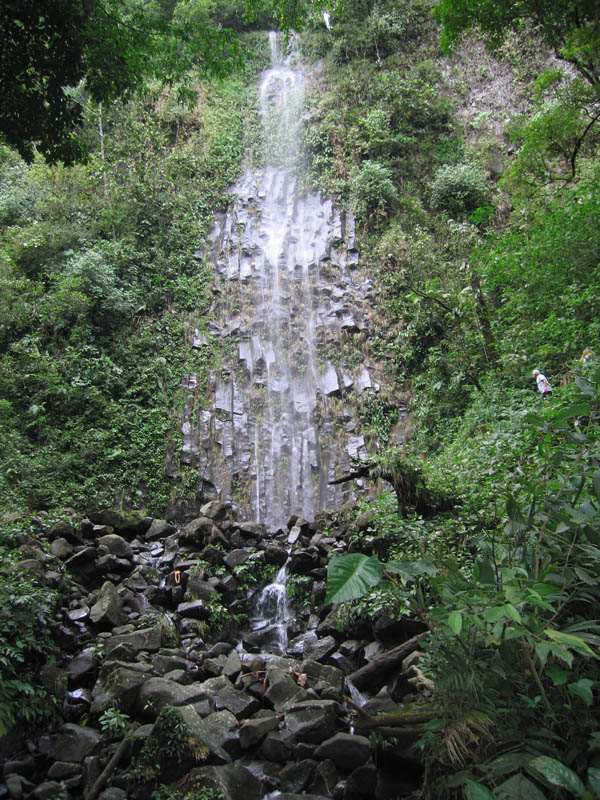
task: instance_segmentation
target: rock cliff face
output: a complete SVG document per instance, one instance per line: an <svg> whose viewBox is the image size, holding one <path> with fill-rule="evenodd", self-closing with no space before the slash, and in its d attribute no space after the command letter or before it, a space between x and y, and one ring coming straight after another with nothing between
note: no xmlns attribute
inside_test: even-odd
<svg viewBox="0 0 600 800"><path fill-rule="evenodd" d="M273 67L265 73L260 87L266 166L248 171L232 189L233 200L227 212L218 219L205 254L215 266L215 299L212 321L206 333L196 332L192 346L201 349L217 338L228 355L214 372L210 396L198 397L196 375L185 375L182 384L187 395L182 421L183 445L181 463L198 467L199 485L213 484L222 501L233 502L243 514L271 526L293 512L311 520L318 509L338 507L357 489L354 485L330 486L330 481L349 471L350 461L365 454L357 410L365 393L379 391L378 366L366 356L370 313L376 304L370 281L361 275L352 214L334 207L331 201L299 190L297 132L302 118L304 74L279 57L273 37Z"/></svg>

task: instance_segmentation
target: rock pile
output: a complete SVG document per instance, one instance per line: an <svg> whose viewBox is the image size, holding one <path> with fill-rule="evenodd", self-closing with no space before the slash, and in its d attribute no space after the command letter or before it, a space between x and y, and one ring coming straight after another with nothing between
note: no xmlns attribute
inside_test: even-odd
<svg viewBox="0 0 600 800"><path fill-rule="evenodd" d="M42 666L39 677L61 711L57 726L34 741L21 741L15 731L10 734L13 753L5 763L0 797L52 800L150 798L157 786L168 785L180 791L169 796L223 797L227 800L249 800L254 797L384 799L408 796L419 782L421 769L407 740L394 746L391 772L371 739L357 732L358 702L348 702L348 676L376 667L386 634L407 639L395 622L378 621L378 640L367 623L343 631L331 607L323 608L327 560L347 547L348 524L322 512L313 524L292 516L285 529L272 533L256 523L234 521L223 504L213 501L202 508L200 516L179 527L165 521L107 510L43 528L24 547L20 568L34 573L41 582L62 592L55 634L63 660ZM247 626L261 588L286 563L298 606L289 626L286 652L264 652L269 630L252 630ZM407 671L417 654L418 635L402 646L403 668L398 658L371 671L369 690L378 693L364 707L371 713L394 711L413 689ZM382 545L363 537L363 546L372 549Z"/></svg>

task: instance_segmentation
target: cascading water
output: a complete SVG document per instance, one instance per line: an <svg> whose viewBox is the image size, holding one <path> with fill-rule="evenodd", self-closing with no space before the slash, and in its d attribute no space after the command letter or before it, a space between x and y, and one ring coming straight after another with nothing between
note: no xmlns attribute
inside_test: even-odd
<svg viewBox="0 0 600 800"><path fill-rule="evenodd" d="M265 587L259 594L255 612L250 619L250 627L253 632L263 632L260 636L262 647L284 653L288 643L288 628L293 619L287 596L288 561L279 570L273 582Z"/></svg>
<svg viewBox="0 0 600 800"><path fill-rule="evenodd" d="M188 393L182 423L183 440L182 463L197 465L199 480L215 486L221 500L232 502L241 514L272 527L281 526L291 513L311 520L318 509L338 507L356 491L352 484L330 485L331 481L351 470L351 461L365 452L356 412L362 393L379 390L374 378L378 366L368 359L368 320L375 301L369 280L359 278L353 218L316 194L299 192L300 130L302 120L306 74L280 54L278 36L270 34L272 67L263 74L259 92L264 144L264 166L248 170L230 192L235 198L211 233L206 252L215 265L213 321L204 335L197 332L193 345L200 348L220 339L220 352L230 352L214 375L210 398L198 397L195 375L186 375L182 383Z"/></svg>

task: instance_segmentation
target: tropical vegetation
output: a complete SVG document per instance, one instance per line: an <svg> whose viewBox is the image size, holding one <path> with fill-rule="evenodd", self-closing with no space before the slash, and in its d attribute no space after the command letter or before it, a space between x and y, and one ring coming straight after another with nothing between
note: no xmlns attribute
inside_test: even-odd
<svg viewBox="0 0 600 800"><path fill-rule="evenodd" d="M39 633L54 614L54 596L16 573L13 554L39 516L67 506L142 506L159 515L185 488L185 475L165 476L165 453L179 446L173 423L186 359L203 383L220 356L218 342L190 356L186 345L198 320L208 336L213 275L200 246L245 157L260 158L254 85L267 54L265 28L276 23L302 27L302 57L317 63L304 129L306 184L351 205L358 221L363 266L379 288L381 329L366 345L389 370L386 402L366 402L362 417L370 432L369 474L391 480L395 489L369 504L371 533L387 540L388 559L360 551L330 564L327 602L340 603L340 616L374 616L384 608L420 621L427 634L421 668L433 682L435 711L418 739L428 765L423 793L430 798L600 798L599 658L600 654L600 369L600 162L598 158L600 23L596 2L536 2L359 0L342 4L306 3L89 1L71 19L63 2L25 3L3 21L0 173L0 477L2 608L15 606L14 616L0 615L1 704L19 697L25 722L41 718L32 680L36 660L53 648ZM395 396L411 396L407 442L397 445ZM547 402L539 397L530 372L535 366L547 374L555 390ZM448 501L424 514L423 497ZM34 66L36 81L24 80L25 62ZM330 29L318 11L330 11Z"/></svg>

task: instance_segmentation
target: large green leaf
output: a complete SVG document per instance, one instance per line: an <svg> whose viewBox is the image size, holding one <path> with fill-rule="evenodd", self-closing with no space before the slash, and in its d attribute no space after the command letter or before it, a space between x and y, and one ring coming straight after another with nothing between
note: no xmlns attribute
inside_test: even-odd
<svg viewBox="0 0 600 800"><path fill-rule="evenodd" d="M495 796L501 800L545 800L545 795L540 791L536 785L522 774L514 775L495 789Z"/></svg>
<svg viewBox="0 0 600 800"><path fill-rule="evenodd" d="M546 756L539 756L531 761L529 767L536 773L542 776L552 785L564 788L576 797L585 797L585 788L579 776L564 764L556 759Z"/></svg>
<svg viewBox="0 0 600 800"><path fill-rule="evenodd" d="M481 784L468 779L466 782L465 793L467 800L495 800L495 796L488 788Z"/></svg>
<svg viewBox="0 0 600 800"><path fill-rule="evenodd" d="M551 639L583 655L599 658L582 638L574 635L551 629L545 629L545 634Z"/></svg>
<svg viewBox="0 0 600 800"><path fill-rule="evenodd" d="M462 627L462 623L463 621L461 613L458 611L453 611L448 615L447 622L448 626L452 632L456 635L460 634Z"/></svg>
<svg viewBox="0 0 600 800"><path fill-rule="evenodd" d="M421 576L427 575L432 577L438 574L439 571L432 559L424 558L401 562L390 562L385 565L386 571L399 575L404 582L407 582Z"/></svg>
<svg viewBox="0 0 600 800"><path fill-rule="evenodd" d="M588 781L596 798L600 798L600 768L590 767L587 774Z"/></svg>
<svg viewBox="0 0 600 800"><path fill-rule="evenodd" d="M332 557L328 565L327 582L327 590L325 600L326 604L333 602L338 603L362 597L374 586L379 582L381 577L382 565L377 556L368 556L358 553Z"/></svg>
<svg viewBox="0 0 600 800"><path fill-rule="evenodd" d="M559 423L575 417L586 416L591 412L592 407L590 402L582 402L578 403L575 403L559 410L557 413L552 416L551 423Z"/></svg>
<svg viewBox="0 0 600 800"><path fill-rule="evenodd" d="M594 699L592 689L596 682L592 680L584 678L582 678L577 681L569 684L567 688L569 692L579 697L584 701L587 706L591 706Z"/></svg>
<svg viewBox="0 0 600 800"><path fill-rule="evenodd" d="M481 558L476 561L473 571L473 580L487 585L494 585L496 582L496 572L492 563L489 558Z"/></svg>
<svg viewBox="0 0 600 800"><path fill-rule="evenodd" d="M530 753L516 752L510 752L501 755L491 761L481 765L480 769L484 770L488 778L495 779L514 772L521 769L529 764L533 757Z"/></svg>

